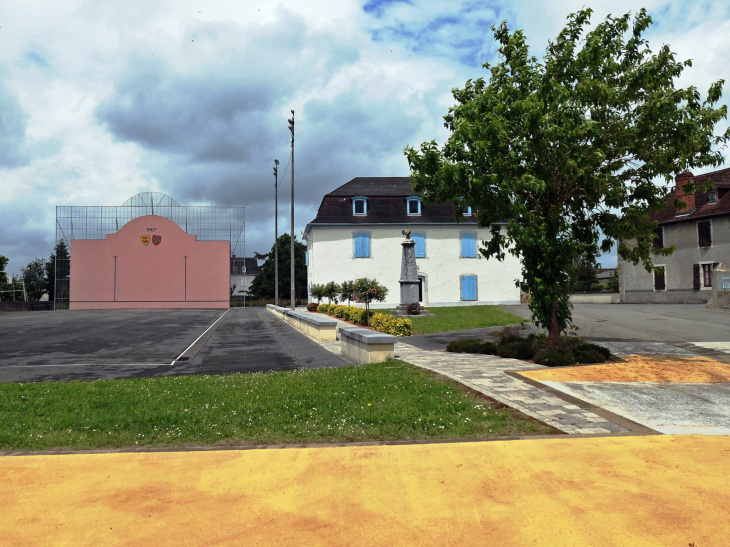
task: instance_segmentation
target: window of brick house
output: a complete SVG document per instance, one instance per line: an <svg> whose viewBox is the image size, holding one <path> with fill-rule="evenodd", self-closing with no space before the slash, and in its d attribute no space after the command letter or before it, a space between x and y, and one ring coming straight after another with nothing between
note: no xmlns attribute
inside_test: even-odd
<svg viewBox="0 0 730 547"><path fill-rule="evenodd" d="M657 291L662 291L666 289L665 272L665 266L657 266L654 272L654 289Z"/></svg>
<svg viewBox="0 0 730 547"><path fill-rule="evenodd" d="M654 231L657 237L653 240L653 248L658 249L664 247L664 227L657 227Z"/></svg>
<svg viewBox="0 0 730 547"><path fill-rule="evenodd" d="M697 223L699 247L711 247L712 245L711 225L711 221L703 221Z"/></svg>
<svg viewBox="0 0 730 547"><path fill-rule="evenodd" d="M703 287L712 287L712 276L713 264L702 264Z"/></svg>

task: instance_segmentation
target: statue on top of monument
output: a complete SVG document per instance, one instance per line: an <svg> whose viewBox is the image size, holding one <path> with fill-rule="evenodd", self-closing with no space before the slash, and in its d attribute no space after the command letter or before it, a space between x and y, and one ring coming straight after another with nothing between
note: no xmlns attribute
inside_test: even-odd
<svg viewBox="0 0 730 547"><path fill-rule="evenodd" d="M411 226L409 225L407 230L402 230L402 234L407 238L405 239L410 239L411 230Z"/></svg>

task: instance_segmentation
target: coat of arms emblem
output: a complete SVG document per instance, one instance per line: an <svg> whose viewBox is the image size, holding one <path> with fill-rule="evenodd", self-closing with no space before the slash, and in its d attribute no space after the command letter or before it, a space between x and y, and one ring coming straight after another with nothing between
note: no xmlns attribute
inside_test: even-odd
<svg viewBox="0 0 730 547"><path fill-rule="evenodd" d="M153 235L152 238L152 243L156 246L160 244L161 240L161 236L159 235Z"/></svg>
<svg viewBox="0 0 730 547"><path fill-rule="evenodd" d="M139 237L143 245L147 246L149 244L150 240L150 236L148 235L143 235Z"/></svg>

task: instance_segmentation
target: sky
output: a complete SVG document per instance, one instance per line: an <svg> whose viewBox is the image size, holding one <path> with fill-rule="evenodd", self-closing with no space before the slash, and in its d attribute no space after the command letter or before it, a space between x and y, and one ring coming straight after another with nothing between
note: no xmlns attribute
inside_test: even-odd
<svg viewBox="0 0 730 547"><path fill-rule="evenodd" d="M186 1L29 1L0 3L0 254L9 257L8 273L15 273L30 260L52 254L56 205L120 205L135 194L148 191L165 192L183 205L234 205L247 207L247 254L268 252L274 241L273 162L278 158L283 176L290 155L288 120L295 109L296 129L295 178L296 234L314 217L323 195L357 176L409 176L403 148L434 139L440 144L448 137L442 117L455 102L450 90L486 73L481 64L497 60L490 26L506 20L511 28L523 28L534 55L541 56L548 41L563 28L567 15L587 5L595 10L593 21L646 7L655 22L647 35L654 50L667 43L680 58L694 60L678 84L697 86L703 95L715 79L730 79L730 1L670 1L506 0L428 0ZM289 171L280 193L280 232L289 230ZM615 253L600 258L604 267L615 266Z"/></svg>

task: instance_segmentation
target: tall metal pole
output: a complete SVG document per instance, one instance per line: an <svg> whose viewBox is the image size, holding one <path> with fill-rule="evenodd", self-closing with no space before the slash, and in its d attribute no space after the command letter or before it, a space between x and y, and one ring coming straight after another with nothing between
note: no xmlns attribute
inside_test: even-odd
<svg viewBox="0 0 730 547"><path fill-rule="evenodd" d="M291 265L291 269L290 273L291 277L291 309L295 311L295 240L294 203L294 110L291 109L292 117L289 121L289 128L292 134L291 141L291 222L290 255Z"/></svg>
<svg viewBox="0 0 730 547"><path fill-rule="evenodd" d="M275 159L275 164L273 171L275 178L275 250L275 305L280 305L279 299L278 260L278 167L279 163L278 159Z"/></svg>
<svg viewBox="0 0 730 547"><path fill-rule="evenodd" d="M243 301L244 309L246 306L246 294L248 289L247 284L246 254L246 208L244 205L243 212L243 251L244 255L243 262L244 266L243 267L244 291L243 295L244 295Z"/></svg>

